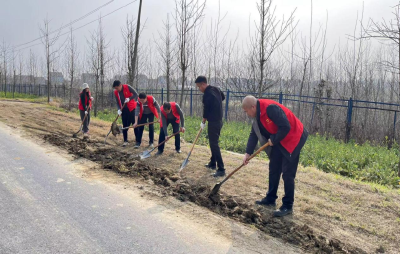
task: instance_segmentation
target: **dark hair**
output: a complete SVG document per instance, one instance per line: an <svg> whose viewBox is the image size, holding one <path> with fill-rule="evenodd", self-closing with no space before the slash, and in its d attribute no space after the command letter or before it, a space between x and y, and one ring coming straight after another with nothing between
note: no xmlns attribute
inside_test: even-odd
<svg viewBox="0 0 400 254"><path fill-rule="evenodd" d="M163 109L166 110L170 110L171 108L171 104L168 102L164 102L163 105Z"/></svg>
<svg viewBox="0 0 400 254"><path fill-rule="evenodd" d="M207 78L204 76L198 76L195 81L195 83L207 83Z"/></svg>
<svg viewBox="0 0 400 254"><path fill-rule="evenodd" d="M118 86L122 83L118 80L115 80L113 83L113 88Z"/></svg>
<svg viewBox="0 0 400 254"><path fill-rule="evenodd" d="M142 93L139 94L139 99L146 99L147 97L147 95L146 94L142 92Z"/></svg>

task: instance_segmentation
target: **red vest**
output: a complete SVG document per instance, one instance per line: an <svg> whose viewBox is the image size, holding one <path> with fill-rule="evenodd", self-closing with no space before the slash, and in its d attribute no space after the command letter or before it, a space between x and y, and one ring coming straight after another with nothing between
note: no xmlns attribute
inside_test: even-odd
<svg viewBox="0 0 400 254"><path fill-rule="evenodd" d="M174 102L170 102L172 113L176 119L176 123L180 124L180 116L178 112L176 107L176 103ZM167 120L167 115L163 108L163 106L161 106L161 112L165 117ZM162 128L163 127L162 122L161 120L160 122L160 128Z"/></svg>
<svg viewBox="0 0 400 254"><path fill-rule="evenodd" d="M154 97L149 95L147 97L147 105L151 111L156 117L157 118L159 118L158 113L154 105ZM140 120L143 114L143 105L140 101L139 99L140 111L139 118Z"/></svg>
<svg viewBox="0 0 400 254"><path fill-rule="evenodd" d="M267 107L272 104L278 105L284 112L290 124L291 129L285 138L281 140L281 144L291 155L294 150L298 144L303 133L303 125L299 119L287 108L281 104L278 103L272 100L266 99L259 99L260 107L260 121L267 131L271 134L277 134L278 128L267 115Z"/></svg>
<svg viewBox="0 0 400 254"><path fill-rule="evenodd" d="M91 95L90 90L89 92L89 99L86 95L85 98L85 104L87 107L88 103L88 98L89 100L89 107L91 110L92 104ZM81 99L79 99L79 110L84 110L84 108L82 104ZM81 95L83 92L83 91L79 94Z"/></svg>
<svg viewBox="0 0 400 254"><path fill-rule="evenodd" d="M123 93L125 98L130 98L133 94L130 92L127 84L123 84ZM125 105L128 107L129 111L131 111L135 109L137 104L135 100L131 100ZM114 94L118 100L121 111L122 109L122 103L119 94L120 93L116 90L114 90Z"/></svg>

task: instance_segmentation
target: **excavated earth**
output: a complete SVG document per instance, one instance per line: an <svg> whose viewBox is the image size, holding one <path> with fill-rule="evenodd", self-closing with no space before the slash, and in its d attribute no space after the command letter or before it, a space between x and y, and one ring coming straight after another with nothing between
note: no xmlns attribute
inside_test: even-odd
<svg viewBox="0 0 400 254"><path fill-rule="evenodd" d="M74 138L61 134L48 134L43 136L44 140L52 144L65 149L70 153L78 157L84 158L101 164L104 169L111 170L123 175L134 178L140 178L151 182L160 187L164 195L170 195L175 197L183 202L192 202L198 205L205 207L218 214L228 217L246 224L252 225L267 234L299 247L307 252L318 253L367 253L356 247L350 246L336 239L328 239L323 236L319 235L306 225L300 225L294 222L289 218L272 218L270 210L263 208L255 208L250 206L238 198L227 195L222 191L216 196L212 200L208 198L210 192L213 187L201 180L194 181L194 180L182 178L178 175L163 169L147 165L137 157L131 155L120 151L109 145L105 146L103 142L93 139L85 140L78 138Z"/></svg>

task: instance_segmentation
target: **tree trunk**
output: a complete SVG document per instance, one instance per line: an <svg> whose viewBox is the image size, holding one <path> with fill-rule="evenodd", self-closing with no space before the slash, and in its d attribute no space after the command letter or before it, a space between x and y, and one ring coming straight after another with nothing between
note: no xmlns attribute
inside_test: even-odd
<svg viewBox="0 0 400 254"><path fill-rule="evenodd" d="M137 65L136 67L137 59L137 54L139 38L140 28L141 11L142 5L142 0L140 0L139 8L138 13L137 25L135 38L134 53L133 58L131 62L132 69L133 73L135 73L135 69L139 67Z"/></svg>

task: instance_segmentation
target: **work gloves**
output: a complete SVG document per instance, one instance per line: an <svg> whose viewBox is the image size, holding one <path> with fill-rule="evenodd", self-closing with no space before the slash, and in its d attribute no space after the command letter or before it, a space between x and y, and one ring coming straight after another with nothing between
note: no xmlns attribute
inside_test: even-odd
<svg viewBox="0 0 400 254"><path fill-rule="evenodd" d="M85 111L85 115L89 114L88 113L88 111Z"/></svg>
<svg viewBox="0 0 400 254"><path fill-rule="evenodd" d="M125 103L127 103L131 100L128 98L127 98L125 99Z"/></svg>
<svg viewBox="0 0 400 254"><path fill-rule="evenodd" d="M200 125L201 129L205 129L203 128L207 125L203 122L202 121Z"/></svg>
<svg viewBox="0 0 400 254"><path fill-rule="evenodd" d="M94 97L89 98L93 101L94 99Z"/></svg>
<svg viewBox="0 0 400 254"><path fill-rule="evenodd" d="M121 116L122 112L119 108L118 113L118 115Z"/></svg>

